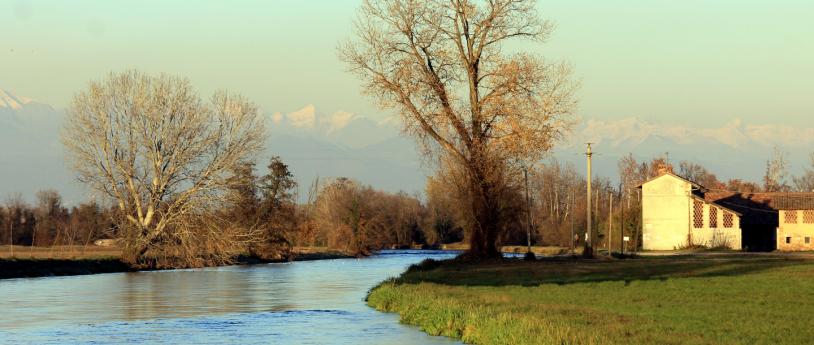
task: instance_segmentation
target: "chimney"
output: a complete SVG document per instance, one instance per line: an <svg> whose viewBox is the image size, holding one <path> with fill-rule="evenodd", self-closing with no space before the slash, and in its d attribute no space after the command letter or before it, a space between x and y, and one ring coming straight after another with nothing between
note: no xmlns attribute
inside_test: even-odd
<svg viewBox="0 0 814 345"><path fill-rule="evenodd" d="M659 164L657 171L659 176L669 173L673 173L673 170L671 165L667 164Z"/></svg>

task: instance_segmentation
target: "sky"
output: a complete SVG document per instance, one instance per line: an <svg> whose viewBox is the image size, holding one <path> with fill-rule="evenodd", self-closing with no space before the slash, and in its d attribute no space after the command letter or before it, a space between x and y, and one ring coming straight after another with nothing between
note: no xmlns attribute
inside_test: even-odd
<svg viewBox="0 0 814 345"><path fill-rule="evenodd" d="M290 112L311 103L327 112L342 110L376 118L387 114L360 92L360 83L336 56L336 44L352 35L352 23L361 0L172 1L122 1L80 0L74 1L0 0L0 87L60 108L67 106L73 94L86 87L89 80L103 78L108 72L134 68L149 72L164 72L188 77L204 95L220 88L238 92L253 100L268 112ZM814 125L814 0L748 1L702 0L674 1L649 0L539 0L539 13L556 24L556 31L546 44L523 42L517 47L552 60L570 62L581 84L579 116L583 118L617 119L635 116L645 120L704 127L719 126L737 117L748 123L783 123L806 127Z"/></svg>

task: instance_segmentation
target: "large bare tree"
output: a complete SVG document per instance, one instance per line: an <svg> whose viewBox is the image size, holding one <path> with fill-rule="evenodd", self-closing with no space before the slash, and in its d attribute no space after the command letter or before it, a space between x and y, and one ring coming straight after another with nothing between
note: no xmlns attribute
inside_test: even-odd
<svg viewBox="0 0 814 345"><path fill-rule="evenodd" d="M474 221L469 233L470 254L479 257L500 255L496 244L500 229L500 202L503 186L520 164L541 158L564 133L571 123L568 116L575 110L574 85L569 68L566 64L551 64L532 54L510 51L505 45L516 40L544 41L552 31L552 24L539 18L534 0L366 0L362 5L356 25L355 37L340 46L340 56L364 82L365 90L385 108L395 109L401 114L405 131L417 137L428 153L433 152L448 156L466 172Z"/></svg>
<svg viewBox="0 0 814 345"><path fill-rule="evenodd" d="M215 93L210 102L203 102L186 79L163 75L153 76L134 71L112 73L104 80L91 82L88 89L77 94L71 104L63 135L69 158L81 181L115 202L120 213L122 234L127 258L136 264L152 264L145 256L151 250L162 251L162 245L172 244L179 248L190 248L195 244L219 237L216 229L206 229L196 233L192 224L203 224L199 217L212 214L212 206L217 207L226 188L230 169L259 150L264 139L264 128L256 106L244 98L224 92ZM224 248L222 243L208 247Z"/></svg>

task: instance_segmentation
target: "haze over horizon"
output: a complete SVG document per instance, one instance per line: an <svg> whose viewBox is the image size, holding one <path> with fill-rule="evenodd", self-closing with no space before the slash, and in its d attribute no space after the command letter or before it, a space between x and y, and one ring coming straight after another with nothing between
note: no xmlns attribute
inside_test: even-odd
<svg viewBox="0 0 814 345"><path fill-rule="evenodd" d="M188 77L203 94L223 88L242 93L268 111L293 111L307 104L372 116L385 116L360 91L359 83L336 57L336 44L349 37L359 0L317 1L294 1L198 2L194 3L155 1L111 2L85 0L73 2L33 1L8 1L0 4L0 30L15 34L5 37L0 52L3 73L0 86L59 108L65 107L75 92L112 71L134 68L152 73L164 72ZM627 1L620 3L555 0L538 2L540 15L556 24L556 30L547 43L525 42L518 47L552 59L571 62L581 83L579 115L585 118L616 119L634 117L666 123L717 127L737 117L754 124L770 119L782 119L785 124L808 125L814 107L808 99L813 86L814 62L814 3L798 0L782 0L769 3L754 1Z"/></svg>

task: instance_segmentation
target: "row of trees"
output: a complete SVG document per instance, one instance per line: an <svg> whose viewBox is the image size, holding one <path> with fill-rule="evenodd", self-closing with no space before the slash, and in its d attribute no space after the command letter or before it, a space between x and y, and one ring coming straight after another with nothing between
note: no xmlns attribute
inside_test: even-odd
<svg viewBox="0 0 814 345"><path fill-rule="evenodd" d="M750 193L795 191L810 192L814 187L814 154L810 166L799 177L790 176L787 171L788 163L782 152L778 150L767 161L767 172L761 183L737 179L719 180L717 176L698 163L686 161L679 162L676 169L668 160L666 155L642 161L635 159L631 153L618 161L618 184L605 177L593 177L591 201L587 201L585 176L571 164L564 164L554 159L529 167L529 186L531 199L528 204L523 198L522 184L514 182L501 199L501 216L504 222L499 235L498 245L510 245L525 244L525 229L531 221L532 244L568 247L582 245L587 224L586 207L592 207L592 222L598 234L597 248L606 248L610 245L617 251L624 244L626 251L634 250L641 245L641 195L638 185L660 174L660 169L666 169L712 190ZM429 179L427 187L427 199L428 207L440 221L434 228L440 233L445 229L467 229L473 217L467 214L471 209L459 201L468 198L465 189L461 187L464 179L461 172L447 167ZM527 220L528 211L531 219Z"/></svg>
<svg viewBox="0 0 814 345"><path fill-rule="evenodd" d="M189 223L187 231L199 231L193 236L200 236L202 229L213 229L212 239L202 235L196 244L173 242L164 243L151 253L152 264L157 267L201 266L227 262L242 254L266 260L283 260L289 258L295 246L321 247L356 255L366 255L375 250L387 248L403 248L415 245L431 246L463 240L463 229L449 227L442 208L432 211L417 198L402 192L388 193L346 178L329 179L314 183L307 203L297 203L297 184L287 165L278 157L272 157L264 175L257 176L254 163L243 162L232 169L228 178L230 186L223 195L226 207L212 210L212 214ZM131 232L124 230L117 207L104 207L94 202L81 204L68 208L63 206L61 197L55 190L38 192L36 205L29 205L19 196L12 196L0 209L1 244L47 247L70 245L87 247L98 239L116 239L120 245L127 245Z"/></svg>
<svg viewBox="0 0 814 345"><path fill-rule="evenodd" d="M19 194L9 196L4 204L0 208L0 233L4 234L0 239L0 244L9 245L42 246L76 245L87 245L98 239L110 237L112 226L109 210L94 202L83 203L69 208L63 206L62 199L59 193L53 190L45 190L37 193L36 198L36 204L32 205L26 202Z"/></svg>

